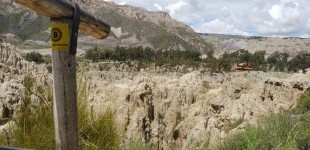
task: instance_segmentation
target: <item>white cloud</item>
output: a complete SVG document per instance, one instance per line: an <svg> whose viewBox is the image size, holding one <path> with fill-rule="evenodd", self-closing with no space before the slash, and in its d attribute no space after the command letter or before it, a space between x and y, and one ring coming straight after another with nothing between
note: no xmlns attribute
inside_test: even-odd
<svg viewBox="0 0 310 150"><path fill-rule="evenodd" d="M169 11L170 15L174 16L173 15L177 12L175 11L179 11L183 6L187 5L187 3L183 1L179 1L175 3L173 3L167 4L169 5L164 8Z"/></svg>
<svg viewBox="0 0 310 150"><path fill-rule="evenodd" d="M282 17L282 13L281 10L282 12L282 7L278 5L274 5L269 11L269 13L271 16L272 17L275 19L280 19L278 18Z"/></svg>
<svg viewBox="0 0 310 150"><path fill-rule="evenodd" d="M154 3L154 6L160 11L162 11L163 10L162 6L158 5L160 4Z"/></svg>
<svg viewBox="0 0 310 150"><path fill-rule="evenodd" d="M126 1L112 0L102 0L105 1L110 2L114 2L119 5L126 5L128 3Z"/></svg>
<svg viewBox="0 0 310 150"><path fill-rule="evenodd" d="M126 5L127 2L125 1L118 3L120 5Z"/></svg>
<svg viewBox="0 0 310 150"><path fill-rule="evenodd" d="M215 19L215 20L208 22L202 23L192 26L193 29L198 32L203 33L212 33L225 34L242 35L247 35L245 36L251 35L248 33L240 30L233 24L229 24L218 19Z"/></svg>
<svg viewBox="0 0 310 150"><path fill-rule="evenodd" d="M291 19L298 18L300 14L298 6L300 5L296 2L285 2L287 3L282 3L279 5L275 5L269 10L269 14L271 15L273 19L277 20L278 19Z"/></svg>
<svg viewBox="0 0 310 150"><path fill-rule="evenodd" d="M310 34L304 33L306 34L303 34L299 37L306 38L310 38Z"/></svg>
<svg viewBox="0 0 310 150"><path fill-rule="evenodd" d="M261 36L295 36L310 35L310 0L232 0L221 0L217 1L211 0L154 0L150 1L132 0L111 0L119 4L126 1L126 4L145 8L149 10L163 11L167 11L173 18L186 23L193 27L198 32L206 32L232 34L250 34Z"/></svg>
<svg viewBox="0 0 310 150"><path fill-rule="evenodd" d="M309 17L308 22L306 26L306 28L310 30L310 19Z"/></svg>
<svg viewBox="0 0 310 150"><path fill-rule="evenodd" d="M198 24L193 25L192 27L196 32L205 33L213 33L226 34L241 35L245 35L247 36L251 34L243 30L246 26L245 27L242 23L242 20L237 17L233 13L227 6L223 6L218 12L215 16L215 19L210 21L204 21Z"/></svg>
<svg viewBox="0 0 310 150"><path fill-rule="evenodd" d="M299 2L293 1L295 0L282 0L277 4L273 5L269 11L268 11L271 17L272 18L264 18L264 22L258 24L256 28L258 33L266 35L280 35L278 36L287 35L304 34L302 30L304 28L305 28L307 17L301 15L301 14L305 14L309 13L309 9L305 11L302 7L301 9Z"/></svg>

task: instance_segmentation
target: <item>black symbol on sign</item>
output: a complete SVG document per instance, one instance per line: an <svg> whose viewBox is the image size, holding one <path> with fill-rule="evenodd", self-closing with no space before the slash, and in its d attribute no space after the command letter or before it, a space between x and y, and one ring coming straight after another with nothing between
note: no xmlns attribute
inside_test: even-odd
<svg viewBox="0 0 310 150"><path fill-rule="evenodd" d="M55 42L59 42L62 37L62 31L61 30L57 28L53 28L52 31L52 41Z"/></svg>

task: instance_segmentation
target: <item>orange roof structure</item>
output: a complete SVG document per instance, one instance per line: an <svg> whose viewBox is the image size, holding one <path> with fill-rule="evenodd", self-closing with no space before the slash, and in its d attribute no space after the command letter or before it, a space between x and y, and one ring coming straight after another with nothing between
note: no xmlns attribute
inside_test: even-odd
<svg viewBox="0 0 310 150"><path fill-rule="evenodd" d="M239 63L239 65L238 63L234 70L235 71L250 71L254 69L252 68L251 65L243 63Z"/></svg>

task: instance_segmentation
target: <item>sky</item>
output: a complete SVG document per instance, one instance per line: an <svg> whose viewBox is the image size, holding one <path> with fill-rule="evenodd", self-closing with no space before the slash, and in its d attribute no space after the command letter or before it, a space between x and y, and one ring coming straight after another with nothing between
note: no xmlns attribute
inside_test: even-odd
<svg viewBox="0 0 310 150"><path fill-rule="evenodd" d="M107 1L113 1L118 4L122 5L126 4L145 8L151 11L165 11L169 13L172 18L185 23L195 30L196 32L203 33L231 34L236 35L261 36L284 37L302 37L306 38L310 37L310 0L104 0Z"/></svg>

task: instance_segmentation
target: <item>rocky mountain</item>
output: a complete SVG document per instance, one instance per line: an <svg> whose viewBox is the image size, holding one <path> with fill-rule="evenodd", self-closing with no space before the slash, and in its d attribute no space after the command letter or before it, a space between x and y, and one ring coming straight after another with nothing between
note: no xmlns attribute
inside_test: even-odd
<svg viewBox="0 0 310 150"><path fill-rule="evenodd" d="M301 52L305 51L306 52L310 52L310 44L309 39L305 38L291 37L284 38L274 37L269 37L247 36L229 35L213 34L201 34L201 35L205 40L214 44L217 50L216 50L218 56L226 52L231 52L236 51L240 49L244 49L249 51L249 52L253 53L256 51L261 51L265 50L268 56L276 51L289 53L292 56L294 56Z"/></svg>
<svg viewBox="0 0 310 150"><path fill-rule="evenodd" d="M150 47L156 49L163 49L198 50L203 53L214 49L216 57L224 53L234 51L241 49L245 49L251 52L265 50L268 56L276 51L287 52L292 56L304 51L310 51L310 44L306 38L284 38L262 37L254 37L227 35L211 34L197 34L188 26L171 18L169 14L165 12L159 12L149 11L145 9L126 5L118 5L112 2L107 2L99 0L84 0L79 2L82 7L98 17L104 20L112 26L114 32L105 40L97 40L84 34L80 34L79 43L80 48L85 49L95 46L106 48L112 48L117 45L124 46L137 46ZM46 48L50 45L49 25L50 19L27 9L9 0L0 0L0 35L6 35L9 42L21 45L37 45Z"/></svg>
<svg viewBox="0 0 310 150"><path fill-rule="evenodd" d="M110 35L106 40L94 40L92 37L81 34L79 45L82 46L86 46L113 47L117 45L124 46L137 46L150 47L156 49L169 49L192 50L197 50L203 53L213 49L213 45L202 38L189 27L185 24L172 19L168 13L164 12L150 12L145 9L126 5L118 5L112 2L107 2L99 0L86 0L79 2L81 7L95 15L99 18L107 22L113 28L115 32ZM27 40L31 40L42 45L49 45L49 18L44 17L17 4L8 0L0 0L1 4L0 17L0 34L13 34L15 43L21 42Z"/></svg>
<svg viewBox="0 0 310 150"><path fill-rule="evenodd" d="M11 43L17 44L28 39L41 41L46 44L49 40L49 32L45 30L47 30L50 22L49 19L35 13L15 3L10 0L1 0L0 3L0 34L4 35L7 37L7 41Z"/></svg>

